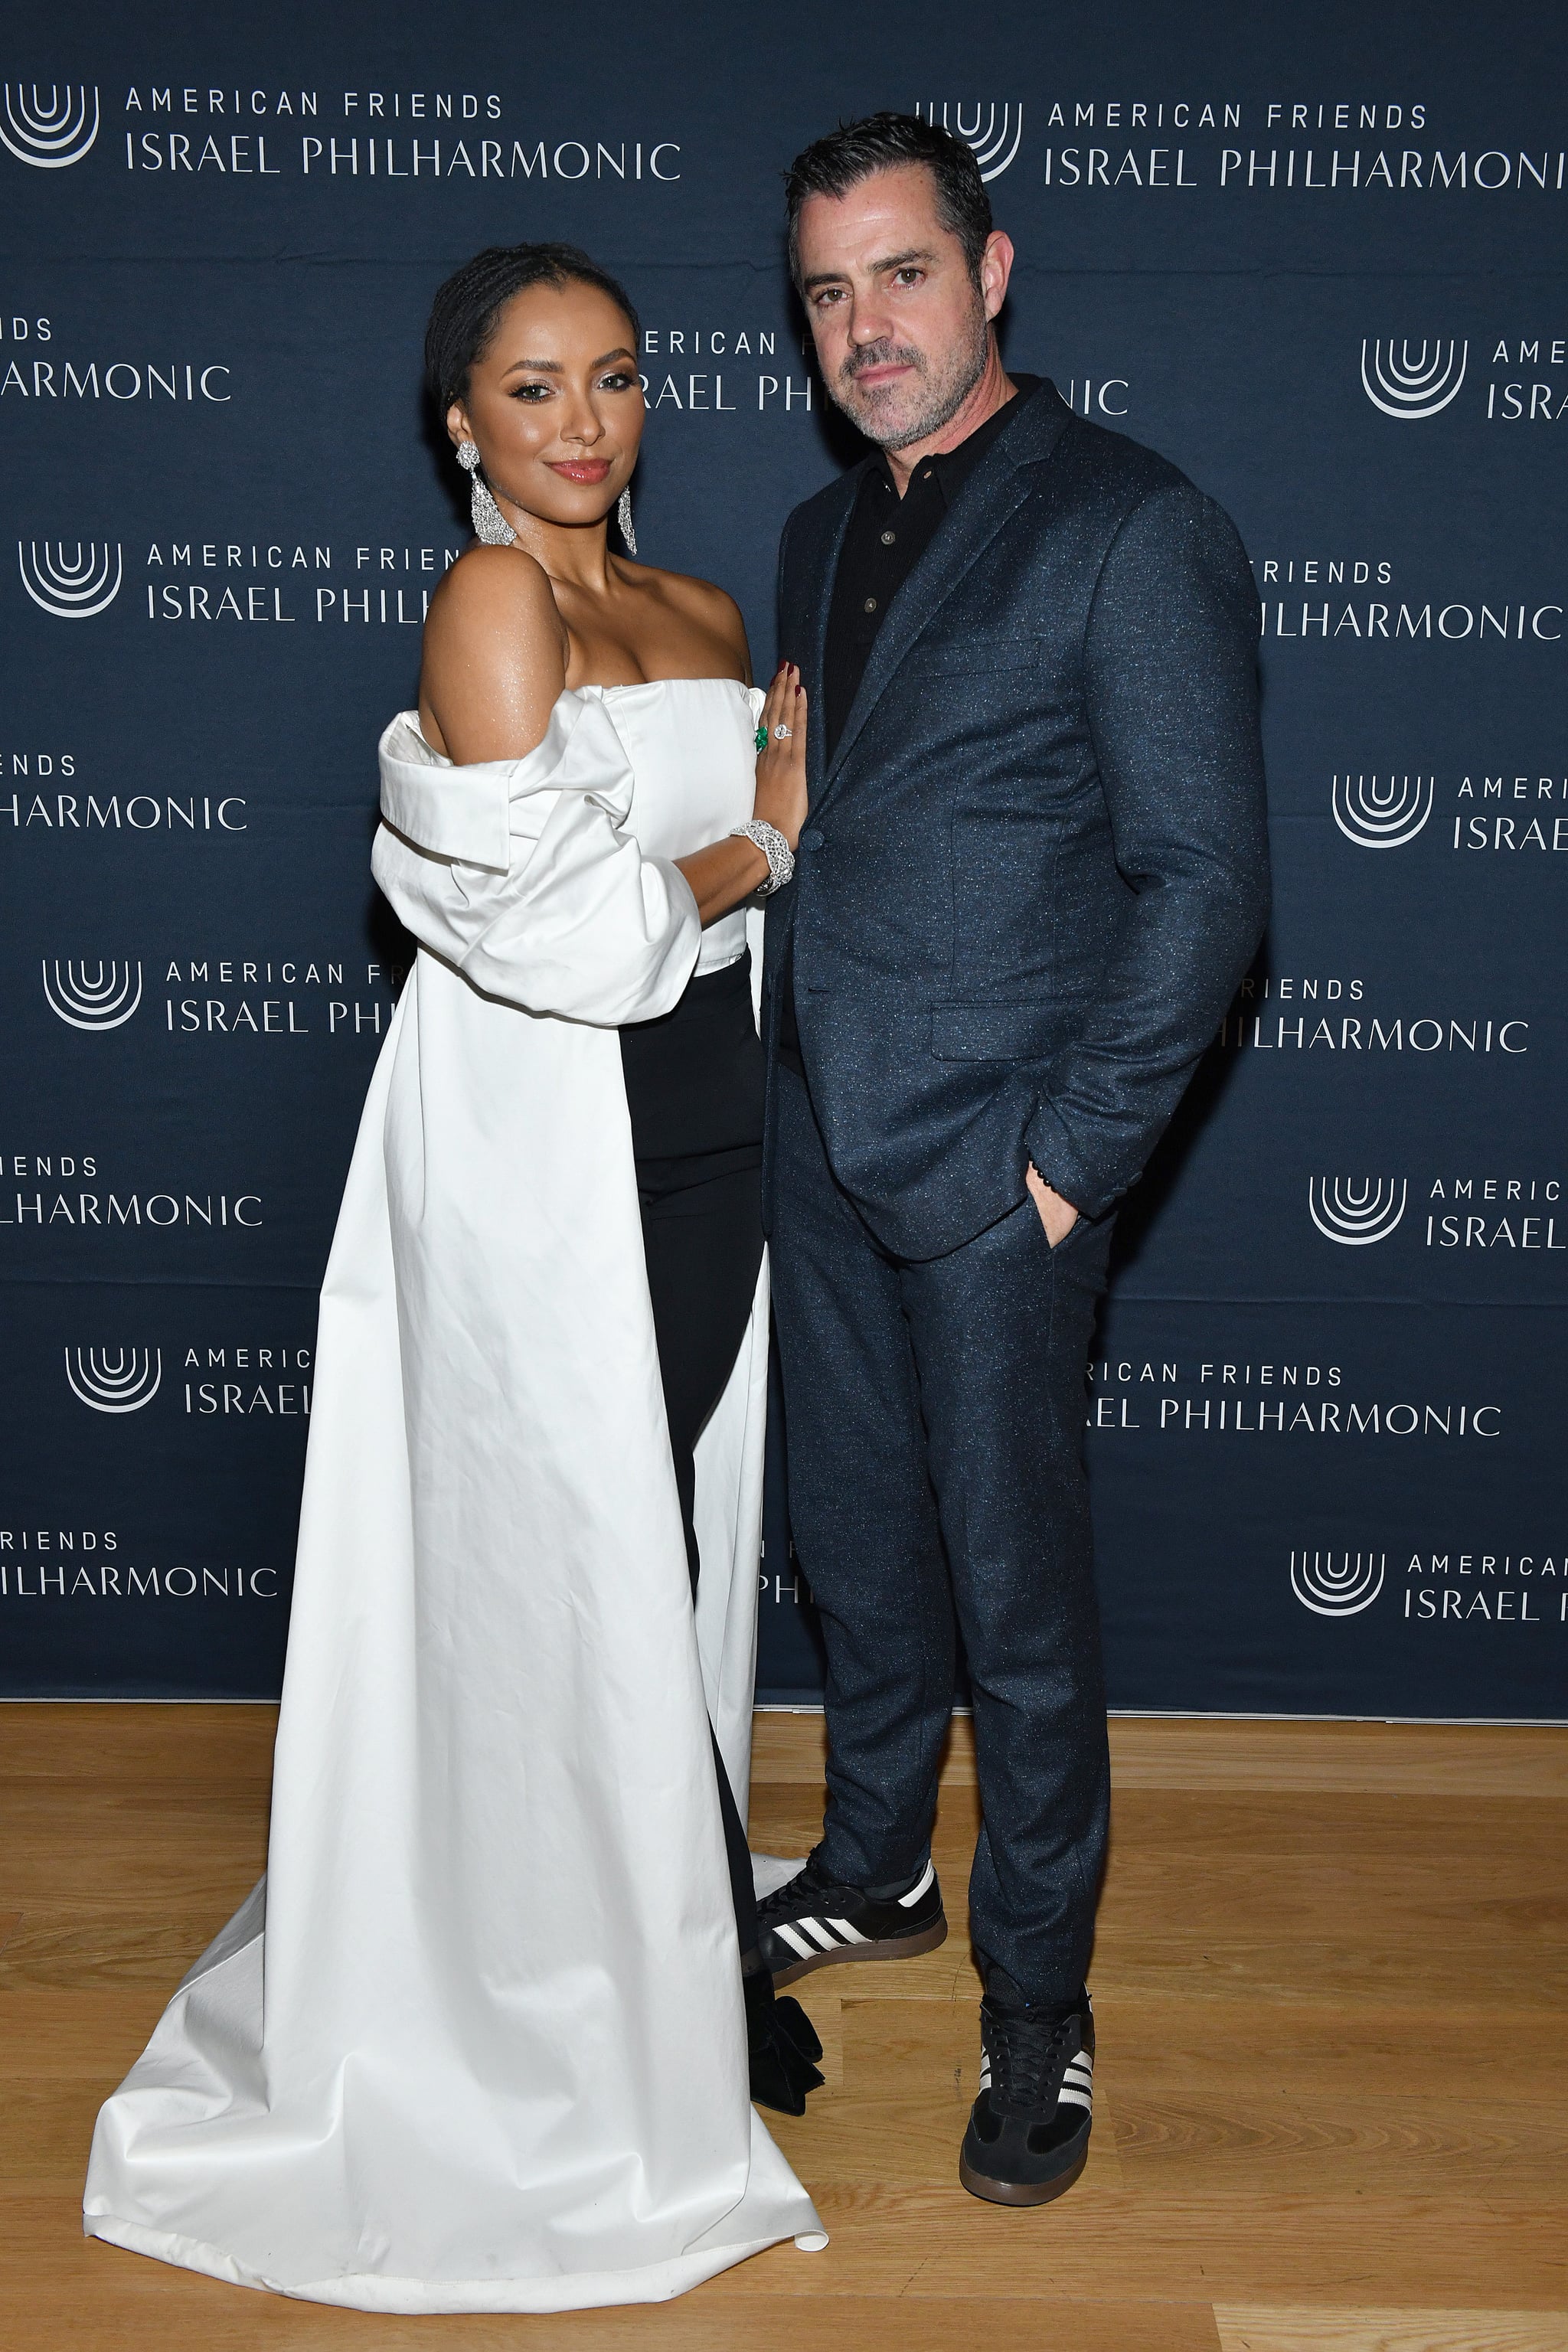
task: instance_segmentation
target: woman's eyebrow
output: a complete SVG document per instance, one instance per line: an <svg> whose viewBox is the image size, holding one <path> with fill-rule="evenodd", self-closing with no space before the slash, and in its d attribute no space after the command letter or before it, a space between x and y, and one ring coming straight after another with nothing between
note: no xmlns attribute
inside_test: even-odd
<svg viewBox="0 0 1568 2352"><path fill-rule="evenodd" d="M521 359L512 362L502 373L506 375L523 370L550 373L560 374L565 372L562 362L540 359ZM635 359L635 355L626 346L621 346L596 358L590 365L594 370L602 367L614 359Z"/></svg>

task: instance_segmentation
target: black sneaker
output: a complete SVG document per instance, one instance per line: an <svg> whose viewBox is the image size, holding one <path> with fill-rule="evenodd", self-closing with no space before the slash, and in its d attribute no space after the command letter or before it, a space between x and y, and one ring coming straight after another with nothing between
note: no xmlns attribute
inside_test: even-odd
<svg viewBox="0 0 1568 2352"><path fill-rule="evenodd" d="M1004 1971L991 1969L982 2006L983 2053L979 2090L961 2151L960 2178L963 2187L980 2199L1014 2206L1041 2205L1071 2188L1085 2166L1090 2135L1094 2032L1091 2005L1086 1990L1075 2002L1059 2006L1027 2004Z"/></svg>
<svg viewBox="0 0 1568 2352"><path fill-rule="evenodd" d="M945 1941L947 1927L934 1866L929 1862L908 1891L881 1899L831 1877L812 1855L802 1871L758 1904L761 1949L777 1987L784 1987L815 1969L837 1962L903 1958L932 1950Z"/></svg>

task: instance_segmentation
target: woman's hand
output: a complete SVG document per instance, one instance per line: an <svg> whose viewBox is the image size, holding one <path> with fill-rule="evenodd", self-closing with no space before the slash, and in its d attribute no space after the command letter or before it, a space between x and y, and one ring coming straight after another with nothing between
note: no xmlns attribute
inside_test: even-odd
<svg viewBox="0 0 1568 2352"><path fill-rule="evenodd" d="M768 729L766 747L757 754L753 814L780 831L795 850L806 812L805 761L805 697L794 667L783 666L770 687L760 723ZM751 898L769 880L770 867L765 854L748 838L732 836L676 861L692 890L704 928ZM781 725L790 731L781 740L773 731Z"/></svg>
<svg viewBox="0 0 1568 2352"><path fill-rule="evenodd" d="M757 754L754 816L774 826L795 850L807 809L805 755L807 708L797 667L786 664L776 673L768 691L760 724L767 728L767 746ZM782 727L790 731L781 739L777 731Z"/></svg>

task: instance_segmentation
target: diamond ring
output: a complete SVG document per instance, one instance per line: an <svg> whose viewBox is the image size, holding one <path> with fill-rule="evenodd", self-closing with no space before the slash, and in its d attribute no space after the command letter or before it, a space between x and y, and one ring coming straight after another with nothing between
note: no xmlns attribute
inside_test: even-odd
<svg viewBox="0 0 1568 2352"><path fill-rule="evenodd" d="M774 740L780 741L792 739L794 730L787 725L781 721L775 725L773 730Z"/></svg>

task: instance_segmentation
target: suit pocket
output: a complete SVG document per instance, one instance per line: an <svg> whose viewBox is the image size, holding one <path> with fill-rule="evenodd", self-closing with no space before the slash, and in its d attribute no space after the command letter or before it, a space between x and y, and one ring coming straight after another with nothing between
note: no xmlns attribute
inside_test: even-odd
<svg viewBox="0 0 1568 2352"><path fill-rule="evenodd" d="M1046 657L1045 639L1039 635L1022 635L1000 629L994 632L973 631L933 635L920 641L912 655L912 667L925 675L974 675L1005 671L1042 671Z"/></svg>
<svg viewBox="0 0 1568 2352"><path fill-rule="evenodd" d="M1060 1000L1050 1003L950 1004L934 1006L931 1016L931 1052L937 1059L960 1061L1010 1061L1040 1058L1052 1051L1060 1041L1066 1007Z"/></svg>

